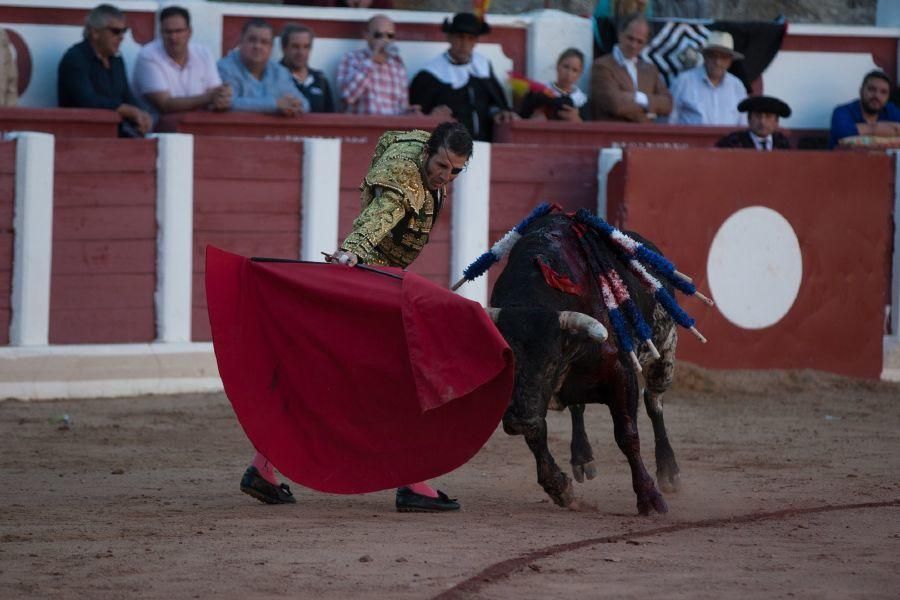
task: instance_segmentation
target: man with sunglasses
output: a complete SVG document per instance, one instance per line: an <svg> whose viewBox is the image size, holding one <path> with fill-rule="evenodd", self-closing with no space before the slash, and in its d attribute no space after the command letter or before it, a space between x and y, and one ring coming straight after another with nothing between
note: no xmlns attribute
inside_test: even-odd
<svg viewBox="0 0 900 600"><path fill-rule="evenodd" d="M396 115L418 112L418 107L410 107L408 97L408 78L406 69L394 43L396 35L395 25L391 19L383 15L376 15L367 22L365 33L366 47L346 54L340 62L337 73L338 88L344 105L344 112L359 114Z"/></svg>
<svg viewBox="0 0 900 600"><path fill-rule="evenodd" d="M128 29L125 23L125 15L116 6L101 4L90 11L87 16L83 33L84 40L68 49L60 62L58 72L58 103L62 107L110 109L116 111L123 119L119 127L119 137L141 137L152 128L152 117L138 106L138 102L132 93L128 83L124 63L119 53L120 46Z"/></svg>
<svg viewBox="0 0 900 600"><path fill-rule="evenodd" d="M330 261L353 266L359 263L406 268L416 259L427 242L441 210L447 187L464 169L473 151L473 139L465 126L455 122L443 122L431 133L424 131L388 131L379 139L367 174L361 186L362 211L353 224L353 228L338 250L329 257ZM294 503L295 499L286 485L278 483L272 464L262 455L258 453L241 480L241 490L263 502L273 504ZM425 482L419 482L397 489L395 505L400 512L441 512L459 510L459 502L432 488Z"/></svg>

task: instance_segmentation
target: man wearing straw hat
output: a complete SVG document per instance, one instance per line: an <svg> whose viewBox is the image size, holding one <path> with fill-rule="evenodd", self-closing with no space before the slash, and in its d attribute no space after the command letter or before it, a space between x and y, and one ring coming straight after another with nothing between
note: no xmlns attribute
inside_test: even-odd
<svg viewBox="0 0 900 600"><path fill-rule="evenodd" d="M669 120L670 124L699 125L746 125L746 119L738 109L738 104L748 95L742 82L728 71L734 61L744 59L743 55L734 51L734 42L730 33L712 30L703 49L703 64L685 72L678 77L671 90L674 100L674 107Z"/></svg>

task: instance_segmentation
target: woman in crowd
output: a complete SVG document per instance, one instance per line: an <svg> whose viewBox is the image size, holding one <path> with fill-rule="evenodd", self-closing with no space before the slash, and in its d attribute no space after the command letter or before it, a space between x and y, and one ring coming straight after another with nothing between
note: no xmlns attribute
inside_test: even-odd
<svg viewBox="0 0 900 600"><path fill-rule="evenodd" d="M557 74L556 80L547 84L543 91L531 90L524 99L521 107L520 114L523 118L561 120L578 122L586 119L587 96L576 84L584 69L584 54L576 48L569 48L562 52L558 59L556 68Z"/></svg>

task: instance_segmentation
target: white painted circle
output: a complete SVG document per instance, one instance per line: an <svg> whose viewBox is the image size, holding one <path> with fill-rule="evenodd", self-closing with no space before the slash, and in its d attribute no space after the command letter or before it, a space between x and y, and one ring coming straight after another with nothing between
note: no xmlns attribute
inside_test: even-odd
<svg viewBox="0 0 900 600"><path fill-rule="evenodd" d="M729 322L746 329L761 329L775 324L788 312L796 299L802 280L802 255L797 237L789 222L779 213L767 207L753 206L736 211L724 222L715 235L708 254L707 271L710 290L719 310Z"/></svg>

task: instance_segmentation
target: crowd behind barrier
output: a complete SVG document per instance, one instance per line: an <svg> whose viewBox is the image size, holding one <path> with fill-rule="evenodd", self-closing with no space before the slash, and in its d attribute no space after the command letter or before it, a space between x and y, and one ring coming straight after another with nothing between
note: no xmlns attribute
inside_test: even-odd
<svg viewBox="0 0 900 600"><path fill-rule="evenodd" d="M156 116L176 108L180 110L186 107L183 103L163 109L159 105L159 99L154 97L160 90L148 91L149 87L162 85L162 80L168 78L168 84L178 87L179 82L185 90L177 92L180 99L182 94L187 94L192 84L195 88L189 97L194 101L193 106L197 108L206 108L220 110L243 102L236 97L218 97L214 104L210 94L221 85L221 80L215 71L207 78L203 68L196 67L202 63L209 64L210 54L203 44L192 40L193 33L190 14L187 10L176 7L168 6L158 15L147 14L132 9L144 8L127 4L128 12L117 15L113 13L100 14L94 25L87 24L84 32L88 39L96 33L98 37L91 42L94 52L105 44L111 52L110 60L114 62L118 57L119 46L131 33L126 29L134 12L134 40L140 36L145 43L139 54L137 63L129 74L132 81L127 93L131 95L131 89L142 92L133 97L129 95L126 99L135 101L142 104L142 108L147 108ZM290 72L294 66L294 82L299 91L294 91L302 96L320 92L330 94L328 80L335 75L335 71L331 71L329 76L323 76L321 70L317 86L309 87L315 79L316 70L311 68L319 55L313 52L314 41L319 45L328 43L315 37L314 32L304 24L291 23L288 17L279 15L269 20L264 19L256 23L264 25L269 22L275 23L278 27L270 27L265 44L263 62L266 66L279 67ZM361 36L368 46L356 51L349 51L343 54L345 61L352 55L358 55L363 57L366 69L370 70L380 64L378 58L380 52L385 52L387 66L396 62L403 68L404 64L403 59L409 55L407 50L397 43L403 31L403 23L396 24L391 17L394 13L383 15L374 20L359 22L364 18L373 16L376 11L363 11L352 18L360 29ZM587 80L583 74L576 80L559 87L560 79L545 79L549 82L540 93L545 96L557 96L554 101L562 99L563 107L554 109L556 114L569 114L568 105L574 97L580 106L576 106L578 119L591 118L590 113L593 113L593 118L609 118L614 113L607 113L608 117L603 117L602 90L598 88L597 82L619 81L615 85L628 85L627 81L623 84L618 80L600 77L595 73L593 84L590 88L591 103L586 102L587 97L577 85ZM617 32L617 36L632 40L625 44L614 44L610 41L611 51L595 64L595 68L603 60L608 60L612 66L623 65L634 60L638 66L646 64L643 59L639 60L633 58L648 42L648 30L645 22L641 22L639 15L637 25L625 19L619 22L623 27ZM445 54L437 53L434 57L453 56L457 46L453 42L453 36L464 34L473 38L470 43L472 47L480 41L481 36L490 33L490 25L477 21L475 17L467 13L461 13L451 18L445 17L438 31L438 35L446 34L449 42L449 52ZM473 123L468 122L472 106L453 107L449 113L434 112L439 115L451 114L458 119L462 119L470 128L479 126L486 127L503 114L498 124L505 125L514 117L505 117L508 104L508 89L489 93L489 97L498 99L495 105L493 100L489 100L484 113ZM735 46L730 34L723 32L711 31L704 47L700 48L703 52L705 57L711 54L716 54L731 61L740 61L743 57L740 53L734 50ZM231 47L225 37L237 37L237 48L227 53L226 58L238 54L241 46L241 40L248 18L240 21L229 15L223 15L221 35L223 52ZM663 120L669 109L655 103L651 96L647 96L643 91L643 74L633 81L640 84L633 93L638 102L639 112L641 108L655 120ZM130 135L135 134L139 135L149 128L143 115L131 110L128 106L132 102L121 102L128 114L123 117L123 122L120 126L120 134ZM306 28L300 33L309 33L309 39L305 39L302 34L297 40L302 40L306 47L298 49L293 55L294 59L289 59L290 52L283 45L280 51L274 41L277 33L288 33L296 27ZM426 59L423 63L421 55L415 54L416 58L420 59L419 72L412 69L402 71L407 79L416 74L429 73L438 80L430 79L423 89L429 89L442 84L440 68L429 68ZM374 94L368 94L369 109L360 109L356 104L348 105L340 99L344 96L343 90L336 89L331 104L337 104L338 110L346 110L356 112L382 112L377 103L372 105ZM485 81L505 79L490 71L493 62L490 58L483 63L478 63L478 52L472 52L470 47L466 56L465 51L458 56L470 57L469 70L475 73L482 69L481 64L485 64L489 77ZM678 121L684 120L683 115L698 109L683 99L678 98L676 93L675 101L671 104L673 112L672 119ZM387 110L396 114L403 112L420 110L421 104L413 103L409 105L409 96L394 91L395 97L402 98L403 104ZM520 45L510 51L505 43L509 36L503 37L495 36L503 53L509 51L513 58L513 66L524 60ZM187 81L173 82L179 76L183 79L193 77L204 77L203 81L210 79L210 84ZM537 63L536 57L540 53L534 49L529 47L528 63ZM414 99L426 98L422 94L420 85L417 92L415 84L417 78L413 77L413 93ZM174 74L164 72L167 57L170 64L167 66L171 72L174 63L181 63L181 74L176 67ZM446 80L455 85L460 82L453 78L459 76L452 71L444 74ZM559 67L564 55L569 58L568 52L573 51L585 55L577 48L568 48L560 57L555 66ZM307 97L307 106L297 106L296 112L306 112L313 109ZM350 23L343 20L347 18L346 13L341 15L342 31L353 31L347 27ZM883 51L879 48L877 52L873 50L875 60L884 63ZM531 116L536 113L543 114L547 111L534 111L532 107L525 107L525 114ZM471 85L464 88L478 90L491 86L482 85L479 80L479 85ZM207 38L208 34L208 23L200 26L201 34ZM159 23L152 24L147 22L148 15L151 19L155 16L162 17ZM69 78L68 69L60 68L60 78ZM331 10L330 15L336 15L343 12L339 9L319 9L327 12ZM65 93L59 101L64 104L69 104L70 100ZM800 147L817 147L820 142L813 141ZM89 20L97 11L96 7L90 11L85 10ZM149 69L155 73L156 77L147 77L143 71ZM492 139L490 132L486 130L480 139ZM0 13L7 11L13 17L13 9L9 8L4 9L0 4ZM441 107L431 106L424 112L433 112L438 108L444 109L443 104ZM586 58L581 58L580 70L585 71ZM889 61L884 66L890 72L895 65ZM459 17L472 17L473 22L459 21ZM155 40L151 39L154 27L160 37ZM279 64L273 61L280 52L283 58ZM726 72L723 82L735 81ZM736 122L746 124L745 116L740 115ZM371 84L365 85L366 89L379 89L380 84L376 84L374 88ZM283 42L287 42L290 47L291 36L284 36ZM804 117L795 110L794 120ZM587 111L582 108L592 104L594 110ZM708 121L701 117L701 122L714 124L716 120ZM868 137L861 140L856 140L856 146L866 141ZM326 110L325 104L312 110ZM112 26L105 22L110 19L116 21ZM398 82L388 84L397 90ZM539 59L545 62L551 57L544 56ZM224 68L225 57L220 62L220 68ZM543 73L547 73L550 67L544 67ZM538 79L531 79L531 83L538 83ZM701 64L697 72L703 73ZM372 31L373 27L385 30ZM91 40L84 39L82 46ZM201 13L209 9L199 8ZM587 61L591 60L592 55L588 54ZM711 73L709 63L706 72ZM225 88L230 88L233 96L233 85ZM148 80L157 82L148 85ZM306 85L307 94L302 93ZM143 2L139 4L154 4L149 2ZM526 65L533 71L533 65ZM339 64L336 71L342 70ZM160 76L161 69L165 77ZM730 100L725 104L734 104ZM128 127L129 121L134 127ZM170 96L175 96L175 89ZM340 75L337 82L341 83ZM197 9L192 4L191 9ZM69 20L74 20L74 14ZM165 20L169 25L163 25ZM235 28L240 26L240 32ZM451 67L457 63L451 62ZM13 38L17 37L13 31ZM517 107L522 107L517 102ZM366 74L367 78L372 74ZM113 11L117 10L110 6ZM21 64L22 60L16 61ZM208 71L208 67L203 67ZM502 70L498 72L502 75Z"/></svg>

